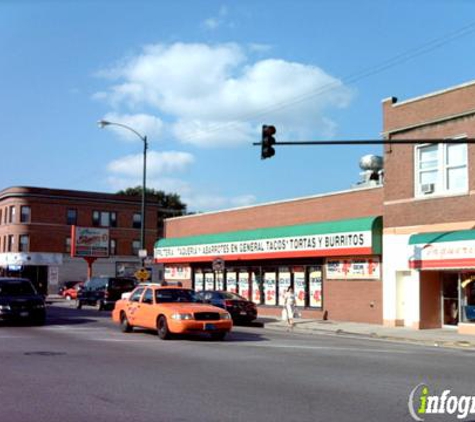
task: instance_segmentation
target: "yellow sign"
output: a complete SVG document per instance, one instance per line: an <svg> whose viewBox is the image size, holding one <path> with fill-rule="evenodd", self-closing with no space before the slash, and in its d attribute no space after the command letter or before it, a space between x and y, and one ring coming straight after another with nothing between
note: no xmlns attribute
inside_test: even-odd
<svg viewBox="0 0 475 422"><path fill-rule="evenodd" d="M135 272L134 276L140 281L145 281L150 279L150 273L147 269L143 268L140 268L139 270Z"/></svg>

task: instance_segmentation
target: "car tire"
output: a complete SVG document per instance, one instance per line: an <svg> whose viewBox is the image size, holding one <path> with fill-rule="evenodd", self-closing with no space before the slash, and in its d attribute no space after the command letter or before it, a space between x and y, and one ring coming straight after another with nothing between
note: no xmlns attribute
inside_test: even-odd
<svg viewBox="0 0 475 422"><path fill-rule="evenodd" d="M98 300L96 304L97 309L99 312L104 310L104 303L100 300Z"/></svg>
<svg viewBox="0 0 475 422"><path fill-rule="evenodd" d="M217 333L212 333L211 335L211 339L217 341L223 341L225 338L227 334L227 332L219 332Z"/></svg>
<svg viewBox="0 0 475 422"><path fill-rule="evenodd" d="M79 300L77 300L76 305L76 309L82 309L82 305L83 305L81 301Z"/></svg>
<svg viewBox="0 0 475 422"><path fill-rule="evenodd" d="M158 335L161 340L167 340L171 338L171 334L169 330L166 317L162 315L158 318L157 325L157 331Z"/></svg>
<svg viewBox="0 0 475 422"><path fill-rule="evenodd" d="M132 332L133 328L130 324L126 315L125 312L122 312L120 317L120 321L121 331L124 333L128 333Z"/></svg>

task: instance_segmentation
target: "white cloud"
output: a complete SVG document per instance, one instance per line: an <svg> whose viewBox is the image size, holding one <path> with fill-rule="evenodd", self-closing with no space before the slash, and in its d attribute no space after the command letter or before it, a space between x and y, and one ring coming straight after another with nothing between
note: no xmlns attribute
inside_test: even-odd
<svg viewBox="0 0 475 422"><path fill-rule="evenodd" d="M251 62L244 48L234 43L215 45L175 43L170 45L158 44L145 47L142 54L124 61L122 65L107 72L118 79L118 83L95 96L105 98L115 107L150 107L167 122L170 130L179 141L200 146L232 145L246 143L256 139L256 132L262 123L273 123L278 127L279 135L291 133L297 136L311 133L317 135L333 133L335 125L328 116L328 109L346 107L355 93L340 81L316 66L276 59L268 59Z"/></svg>
<svg viewBox="0 0 475 422"><path fill-rule="evenodd" d="M144 114L133 114L135 115L125 114L109 113L104 116L103 120L123 124L130 127L136 131L142 136L146 136L149 141L159 138L163 130L164 125L161 119L155 116ZM111 129L123 139L130 141L137 142L137 135L131 131L119 126L114 125L106 126L106 127Z"/></svg>
<svg viewBox="0 0 475 422"><path fill-rule="evenodd" d="M226 22L226 18L228 14L228 10L226 6L221 6L221 7L218 13L218 16L212 17L205 19L202 23L202 27L203 27L208 30L215 30L219 27L223 25L226 25L231 27L234 25L231 23Z"/></svg>
<svg viewBox="0 0 475 422"><path fill-rule="evenodd" d="M150 151L147 156L147 176L152 178L160 175L185 171L194 161L194 157L190 153L174 151L162 152ZM142 175L143 169L143 154L133 154L113 161L108 164L107 169L110 173L131 177L138 177Z"/></svg>

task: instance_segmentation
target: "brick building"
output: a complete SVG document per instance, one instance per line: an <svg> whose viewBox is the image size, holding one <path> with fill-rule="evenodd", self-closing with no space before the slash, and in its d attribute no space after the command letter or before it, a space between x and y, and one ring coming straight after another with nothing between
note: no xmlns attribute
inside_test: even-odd
<svg viewBox="0 0 475 422"><path fill-rule="evenodd" d="M475 166L475 144L431 144L423 141L430 139L458 139L475 138L475 81L466 84L401 102L391 98L383 101L384 123L384 137L394 141L385 151L384 226L383 244L384 248L384 324L392 326L402 325L417 328L437 328L443 326L458 326L460 332L472 331L472 326L468 323L475 300L475 286L471 281L475 276ZM421 145L398 145L398 139L421 139Z"/></svg>
<svg viewBox="0 0 475 422"><path fill-rule="evenodd" d="M141 209L141 198L102 193L27 187L12 187L0 191L0 269L4 274L21 275L30 278L44 292L55 292L59 283L68 280L85 280L87 273L87 263L81 258L71 258L71 226L94 227L109 228L109 258L97 260L93 266L93 274L120 275L127 275L134 271L139 263L137 255L140 245ZM145 242L147 250L151 252L155 241L163 235L163 211L156 202L148 200L146 214L146 231ZM155 272L154 277L161 276Z"/></svg>

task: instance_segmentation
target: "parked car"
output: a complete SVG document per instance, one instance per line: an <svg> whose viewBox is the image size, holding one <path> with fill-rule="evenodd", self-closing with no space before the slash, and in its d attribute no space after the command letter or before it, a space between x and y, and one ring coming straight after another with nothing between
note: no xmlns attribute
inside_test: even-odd
<svg viewBox="0 0 475 422"><path fill-rule="evenodd" d="M138 285L128 299L123 299L116 302L112 315L113 321L119 323L123 332L131 332L134 327L140 327L157 331L159 339L168 339L175 334L186 334L209 333L214 340L223 340L228 332L232 329L233 324L231 316L226 310L207 304L202 303L193 290L175 286Z"/></svg>
<svg viewBox="0 0 475 422"><path fill-rule="evenodd" d="M78 292L81 287L84 286L84 282L80 281L75 281L73 282L65 282L69 284L67 285L65 284L61 291L60 295L67 300L73 300L77 299Z"/></svg>
<svg viewBox="0 0 475 422"><path fill-rule="evenodd" d="M80 281L75 280L73 281L66 281L62 283L58 290L58 295L62 296L64 297L63 293L64 291L74 287L77 283L80 283Z"/></svg>
<svg viewBox="0 0 475 422"><path fill-rule="evenodd" d="M46 314L44 296L39 294L33 285L28 279L18 278L0 278L0 321L15 321L28 322L37 325L41 325L45 324Z"/></svg>
<svg viewBox="0 0 475 422"><path fill-rule="evenodd" d="M95 306L99 310L108 309L112 309L116 301L120 299L123 293L132 291L138 282L133 278L115 277L93 277L85 282L84 286L79 289L76 302L77 309L81 309L85 305Z"/></svg>
<svg viewBox="0 0 475 422"><path fill-rule="evenodd" d="M204 302L227 310L231 315L235 322L244 322L249 323L253 321L257 318L257 307L255 303L246 299L235 293L224 291L214 291L207 290L198 292L198 297Z"/></svg>

